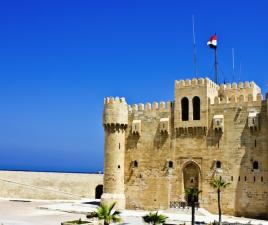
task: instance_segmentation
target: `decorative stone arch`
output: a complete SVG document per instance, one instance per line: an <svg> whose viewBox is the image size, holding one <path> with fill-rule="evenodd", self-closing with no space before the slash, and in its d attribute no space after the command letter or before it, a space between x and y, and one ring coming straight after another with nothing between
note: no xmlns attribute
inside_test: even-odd
<svg viewBox="0 0 268 225"><path fill-rule="evenodd" d="M184 121L189 121L189 99L187 97L183 97L181 100L181 120Z"/></svg>
<svg viewBox="0 0 268 225"><path fill-rule="evenodd" d="M184 196L186 187L187 188L192 188L190 187L197 188L198 190L202 190L202 175L200 167L197 162L193 160L189 160L189 161L184 162L182 166L182 196Z"/></svg>
<svg viewBox="0 0 268 225"><path fill-rule="evenodd" d="M101 195L103 194L103 185L99 184L101 185L97 185L95 189L95 199L101 199Z"/></svg>

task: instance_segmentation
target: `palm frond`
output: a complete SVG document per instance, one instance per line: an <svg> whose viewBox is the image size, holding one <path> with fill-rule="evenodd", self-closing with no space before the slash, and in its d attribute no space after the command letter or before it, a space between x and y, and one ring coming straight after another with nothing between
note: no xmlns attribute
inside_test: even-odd
<svg viewBox="0 0 268 225"><path fill-rule="evenodd" d="M215 189L220 190L227 187L227 186L231 184L227 182L225 182L221 177L219 178L215 178L211 181L210 185Z"/></svg>
<svg viewBox="0 0 268 225"><path fill-rule="evenodd" d="M166 215L158 214L158 212L154 213L151 213L150 211L150 213L144 216L143 215L143 219L145 223L154 224L163 224L166 220L169 217L164 216Z"/></svg>

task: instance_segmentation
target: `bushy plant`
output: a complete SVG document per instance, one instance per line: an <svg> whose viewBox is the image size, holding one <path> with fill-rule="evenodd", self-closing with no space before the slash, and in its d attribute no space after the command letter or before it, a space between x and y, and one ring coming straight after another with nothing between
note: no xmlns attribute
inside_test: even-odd
<svg viewBox="0 0 268 225"><path fill-rule="evenodd" d="M158 214L158 212L154 213L151 213L150 211L150 213L144 216L143 217L144 222L150 224L154 225L161 224L165 223L165 222L168 217L164 216L166 215Z"/></svg>
<svg viewBox="0 0 268 225"><path fill-rule="evenodd" d="M110 205L102 204L100 206L97 210L96 212L92 212L87 215L87 218L97 218L104 221L104 225L109 225L111 222L116 223L121 222L121 220L120 216L121 212L117 210L113 210L115 206L116 203L114 203Z"/></svg>

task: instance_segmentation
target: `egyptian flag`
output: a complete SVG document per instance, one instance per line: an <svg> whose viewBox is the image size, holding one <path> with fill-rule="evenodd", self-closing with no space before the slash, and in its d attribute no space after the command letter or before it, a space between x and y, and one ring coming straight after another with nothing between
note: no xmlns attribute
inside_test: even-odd
<svg viewBox="0 0 268 225"><path fill-rule="evenodd" d="M216 34L212 36L211 37L207 43L207 44L210 48L215 49L217 48L217 39Z"/></svg>

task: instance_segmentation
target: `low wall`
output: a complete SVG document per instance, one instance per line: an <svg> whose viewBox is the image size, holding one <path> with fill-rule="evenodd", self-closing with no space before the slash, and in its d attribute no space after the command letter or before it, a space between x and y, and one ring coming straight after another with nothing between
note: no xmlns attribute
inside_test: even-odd
<svg viewBox="0 0 268 225"><path fill-rule="evenodd" d="M95 198L96 187L103 184L103 174L90 174L68 173L40 172L32 172L10 171L0 171L0 198L34 199L53 200L61 199L62 200L69 200L85 198Z"/></svg>

